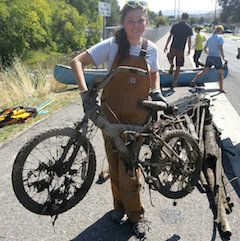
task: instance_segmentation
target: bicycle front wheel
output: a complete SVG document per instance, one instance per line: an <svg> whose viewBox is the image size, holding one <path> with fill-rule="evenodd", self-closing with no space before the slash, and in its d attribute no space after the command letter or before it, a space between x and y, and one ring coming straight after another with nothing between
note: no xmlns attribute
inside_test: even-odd
<svg viewBox="0 0 240 241"><path fill-rule="evenodd" d="M181 130L174 130L168 132L163 138L163 142L159 140L159 147L158 145L152 150L153 156L153 162L156 166L152 168L152 175L157 178L157 182L155 187L160 193L169 198L176 199L182 198L188 194L193 190L197 183L202 167L202 156L198 144L192 136L186 132Z"/></svg>
<svg viewBox="0 0 240 241"><path fill-rule="evenodd" d="M35 137L24 145L18 154L13 165L12 178L13 189L18 199L23 206L34 213L45 215L57 215L70 209L82 200L90 188L94 178L96 167L96 157L92 146L88 139L72 128L63 128L61 129L53 129L43 133Z"/></svg>

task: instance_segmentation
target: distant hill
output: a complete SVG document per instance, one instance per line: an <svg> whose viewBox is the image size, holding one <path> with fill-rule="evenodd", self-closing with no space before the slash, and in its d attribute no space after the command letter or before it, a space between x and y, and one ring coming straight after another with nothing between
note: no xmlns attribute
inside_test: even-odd
<svg viewBox="0 0 240 241"><path fill-rule="evenodd" d="M209 16L214 16L214 11L208 11L197 10L193 11L189 11L188 13L189 15L200 16L200 17L203 16L203 17L206 16L211 17ZM174 11L172 10L163 10L162 13L164 16L172 16L174 15ZM221 13L221 9L217 9L217 16ZM183 12L184 11L180 11L180 16ZM178 14L177 10L176 13L177 14Z"/></svg>

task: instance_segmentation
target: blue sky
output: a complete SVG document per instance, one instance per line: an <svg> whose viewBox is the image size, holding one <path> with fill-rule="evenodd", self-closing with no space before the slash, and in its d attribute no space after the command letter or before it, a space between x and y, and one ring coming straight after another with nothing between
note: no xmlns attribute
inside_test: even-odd
<svg viewBox="0 0 240 241"><path fill-rule="evenodd" d="M200 0L202 1L194 0L148 0L149 8L151 11L158 12L159 10L164 11L168 10L172 10L174 14L175 5L176 3L176 7L177 11L180 10L179 12L197 12L195 11L204 12L210 12L215 10L215 6L216 0ZM119 6L121 7L125 4L126 0L118 0Z"/></svg>

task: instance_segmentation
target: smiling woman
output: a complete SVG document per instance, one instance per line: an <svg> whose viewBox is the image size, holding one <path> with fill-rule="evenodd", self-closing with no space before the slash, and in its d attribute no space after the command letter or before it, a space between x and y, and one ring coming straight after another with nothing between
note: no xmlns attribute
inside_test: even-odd
<svg viewBox="0 0 240 241"><path fill-rule="evenodd" d="M90 64L98 66L106 63L108 72L114 71L123 67L130 69L137 68L142 70L141 75L135 71L119 72L104 86L101 98L101 112L110 123L144 124L150 112L139 105L139 100L151 98L156 101L164 101L160 89L160 83L159 68L157 58L157 46L152 42L143 38L143 36L148 18L148 3L144 0L127 0L121 10L121 21L122 27L116 32L115 36L104 40L74 58L71 63L72 69L79 87L85 113L90 114L94 111L94 106L86 81L84 74L84 67ZM112 212L112 221L120 224L122 219L127 215L133 226L133 231L136 236L145 236L148 227L145 226L144 210L140 196L140 187L139 178L141 173L139 167L126 165L126 161L115 147L115 144L112 139L103 133L105 143L105 147L108 159L113 198L114 209ZM134 156L132 161L134 162Z"/></svg>

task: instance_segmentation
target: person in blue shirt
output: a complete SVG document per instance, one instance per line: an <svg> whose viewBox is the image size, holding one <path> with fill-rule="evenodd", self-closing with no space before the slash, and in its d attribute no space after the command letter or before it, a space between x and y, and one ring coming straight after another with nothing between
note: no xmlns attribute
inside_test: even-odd
<svg viewBox="0 0 240 241"><path fill-rule="evenodd" d="M224 27L221 25L217 25L219 26L216 26L214 31L211 37L207 40L205 45L204 50L207 54L207 57L204 69L198 73L196 75L190 84L193 88L195 86L198 79L209 71L209 69L213 66L216 68L218 76L219 88L220 92L222 92L226 93L226 92L223 88L223 69L222 58L225 64L227 64L227 60L224 55L223 44L224 44L224 40L222 36L223 30L224 32Z"/></svg>

